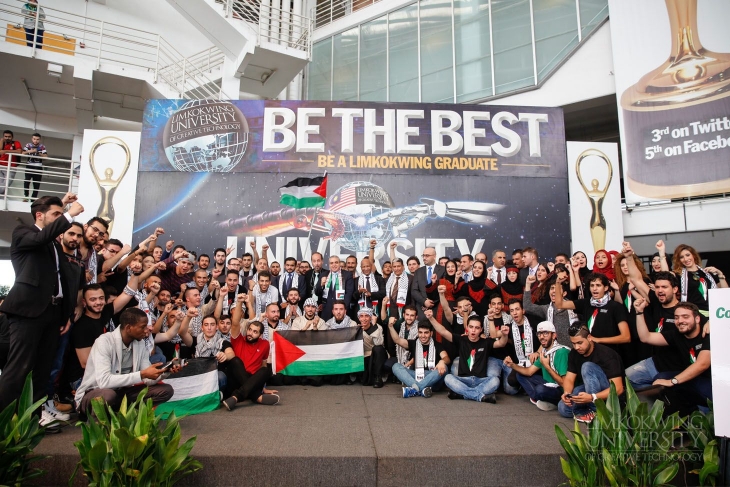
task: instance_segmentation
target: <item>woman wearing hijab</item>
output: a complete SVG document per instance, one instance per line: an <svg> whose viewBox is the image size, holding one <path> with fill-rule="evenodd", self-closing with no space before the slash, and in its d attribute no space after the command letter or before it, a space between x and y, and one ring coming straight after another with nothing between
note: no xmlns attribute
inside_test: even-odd
<svg viewBox="0 0 730 487"><path fill-rule="evenodd" d="M611 256L608 251L602 249L595 252L594 260L593 273L602 274L604 275L611 281L615 280L615 275Z"/></svg>
<svg viewBox="0 0 730 487"><path fill-rule="evenodd" d="M439 285L444 285L446 289L444 296L448 303L449 309L453 309L456 305L456 294L459 288L464 285L464 281L461 278L461 272L458 272L459 264L453 260L448 260L445 264L445 274L439 281ZM436 315L436 319L442 324L443 312L443 306L439 306Z"/></svg>
<svg viewBox="0 0 730 487"><path fill-rule="evenodd" d="M507 303L512 299L519 299L521 302L523 298L523 288L520 284L519 279L519 269L513 265L509 265L507 268L507 279L499 285L499 289L502 295L503 302Z"/></svg>
<svg viewBox="0 0 730 487"><path fill-rule="evenodd" d="M490 290L497 288L497 286L494 282L487 278L486 266L482 261L477 261L473 263L472 274L472 279L467 283L465 283L458 288L456 295L457 297L464 296L468 297L472 302L474 312L482 318L488 314Z"/></svg>
<svg viewBox="0 0 730 487"><path fill-rule="evenodd" d="M727 288L728 285L724 274L714 267L709 266L705 268L700 268L701 258L694 248L685 244L680 244L675 250L672 260L673 271L680 279L680 301L693 303L697 305L701 313L707 317L709 315L708 290L712 288Z"/></svg>

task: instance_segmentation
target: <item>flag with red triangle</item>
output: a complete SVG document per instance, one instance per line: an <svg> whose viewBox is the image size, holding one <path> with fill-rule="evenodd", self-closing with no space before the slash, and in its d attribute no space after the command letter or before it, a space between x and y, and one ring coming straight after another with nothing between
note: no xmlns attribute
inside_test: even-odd
<svg viewBox="0 0 730 487"><path fill-rule="evenodd" d="M337 330L311 331L301 331L289 330L276 332L273 337L275 353L275 373L293 376L312 376L356 373L364 370L364 353L361 327L351 327Z"/></svg>

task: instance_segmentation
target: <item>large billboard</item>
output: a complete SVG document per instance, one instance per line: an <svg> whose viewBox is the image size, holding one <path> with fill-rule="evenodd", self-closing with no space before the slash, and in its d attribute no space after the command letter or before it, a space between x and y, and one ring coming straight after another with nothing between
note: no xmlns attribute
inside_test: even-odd
<svg viewBox="0 0 730 487"><path fill-rule="evenodd" d="M419 255L426 245L436 246L439 254L453 256L533 245L545 256L570 249L567 172L562 110L554 108L340 102L151 100L145 108L135 220L135 240L142 240L160 225L175 241L207 253L232 241L241 255L253 240L271 245L270 259L282 260L289 255L307 259L316 249L326 255L366 254L370 239L378 241L377 255L387 257L389 242L398 242L397 256ZM319 175L328 172L328 192L324 209L295 209L280 205L278 188L297 177Z"/></svg>
<svg viewBox="0 0 730 487"><path fill-rule="evenodd" d="M727 0L647 0L636 2L609 0L613 54L624 170L625 194L628 203L730 192L730 67L730 37L727 33Z"/></svg>

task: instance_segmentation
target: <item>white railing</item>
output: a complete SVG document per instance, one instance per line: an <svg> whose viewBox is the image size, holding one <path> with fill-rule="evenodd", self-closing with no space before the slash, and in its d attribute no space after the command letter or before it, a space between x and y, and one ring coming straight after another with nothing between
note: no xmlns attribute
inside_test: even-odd
<svg viewBox="0 0 730 487"><path fill-rule="evenodd" d="M29 184L27 197L24 186L29 175L41 175L38 191L38 196L53 195L63 197L67 192L74 191L78 186L78 168L74 168L73 162L69 159L47 157L41 158L42 166L27 165L27 160L31 157L38 159L38 156L33 156L18 154L9 154L8 166L0 165L0 171L7 175L4 178L0 177L0 189L3 193L0 197L3 210L8 210L8 201L32 201L37 198L32 198L34 184Z"/></svg>
<svg viewBox="0 0 730 487"><path fill-rule="evenodd" d="M221 0L224 5L226 18L240 19L252 25L258 34L258 42L265 41L303 51L311 57L313 20L290 9L290 2L286 0L280 4L278 0ZM298 6L296 1L294 6Z"/></svg>
<svg viewBox="0 0 730 487"><path fill-rule="evenodd" d="M378 2L382 0L318 0L317 5L314 9L314 27L317 28L327 25L337 20L363 8Z"/></svg>
<svg viewBox="0 0 730 487"><path fill-rule="evenodd" d="M154 83L160 81L168 85L182 98L221 98L220 83L208 77L202 53L198 53L195 60L189 60L158 34L71 13L41 5L43 17L22 14L23 0L0 0L0 37L7 42L26 43L31 50L31 56L35 58L37 51L44 48L69 55L81 57L92 61L98 69L107 64L125 67L131 67L153 74ZM211 48L206 57L214 62L222 56L217 49ZM32 24L33 28L24 29L25 23Z"/></svg>

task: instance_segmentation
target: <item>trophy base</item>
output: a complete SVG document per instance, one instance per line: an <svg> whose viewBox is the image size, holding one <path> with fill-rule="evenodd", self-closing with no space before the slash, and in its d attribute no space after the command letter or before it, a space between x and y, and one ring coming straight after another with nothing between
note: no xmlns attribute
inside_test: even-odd
<svg viewBox="0 0 730 487"><path fill-rule="evenodd" d="M628 187L633 193L650 198L663 199L669 199L726 193L730 192L730 178L717 181L695 184L687 184L667 186L656 186L643 183L627 178Z"/></svg>

